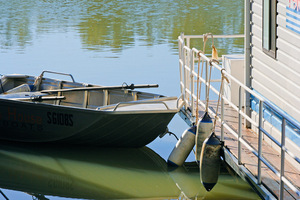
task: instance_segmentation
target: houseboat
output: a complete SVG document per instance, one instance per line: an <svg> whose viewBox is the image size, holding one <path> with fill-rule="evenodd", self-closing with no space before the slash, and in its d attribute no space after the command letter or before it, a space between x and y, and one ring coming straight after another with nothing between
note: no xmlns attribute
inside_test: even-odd
<svg viewBox="0 0 300 200"><path fill-rule="evenodd" d="M190 126L197 124L202 112L206 110L215 121L215 132L219 139L224 142L224 159L236 172L253 186L263 199L300 199L300 193L300 106L300 0L257 0L249 1L245 0L245 22L244 35L214 35L207 30L208 34L198 35L186 35L182 34L178 37L179 43L179 58L181 95L184 105L179 113ZM217 41L219 37L223 40L237 38L244 38L244 51L239 55L222 55L214 56L214 48L207 53L210 45L206 45L206 49L191 46L191 41L198 40L203 41L203 47L207 41L218 49ZM218 73L219 79L211 79L211 71ZM201 86L205 94L200 97ZM213 92L217 98L212 97Z"/></svg>

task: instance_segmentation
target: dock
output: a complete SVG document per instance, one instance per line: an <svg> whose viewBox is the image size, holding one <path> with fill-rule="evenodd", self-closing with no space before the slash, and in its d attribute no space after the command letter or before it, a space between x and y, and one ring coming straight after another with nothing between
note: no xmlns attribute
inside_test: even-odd
<svg viewBox="0 0 300 200"><path fill-rule="evenodd" d="M245 85L242 81L228 73L226 69L215 62L201 51L189 47L190 39L201 38L201 36L188 36L182 35L178 37L179 43L179 57L180 77L181 97L184 103L179 114L188 125L196 124L196 111L201 116L208 104L208 112L212 118L216 118L216 127L215 132L219 139L224 142L224 161L242 178L249 183L262 199L300 199L300 150L299 145L289 138L287 132L292 131L299 135L300 129L300 125L291 118L253 90ZM278 117L279 127L268 122L268 111L270 110ZM208 75L212 68L219 70L219 80L212 80ZM205 97L198 98L198 91L200 81L205 92ZM210 91L220 98L215 99L211 98ZM199 75L200 68L203 68L205 72L203 76ZM252 99L251 104L243 100L245 99ZM211 84L219 81L220 85ZM229 83L225 83L225 76ZM219 104L218 111L216 105Z"/></svg>
<svg viewBox="0 0 300 200"><path fill-rule="evenodd" d="M242 145L241 150L240 161L238 161L239 154L238 147L238 139L225 128L223 137L224 145L223 149L225 161L239 176L250 184L260 195L264 199L277 199L280 194L280 178L273 173L273 171L263 164L262 166L261 174L262 180L260 187L253 179L258 177L258 158L254 155L250 155L253 153L247 148ZM270 146L266 141L262 141L262 155L267 158L276 170L280 170L280 153ZM300 168L296 168L294 165L287 161L285 164L284 174L290 182L294 183L296 187L300 188ZM224 105L224 120L234 131L238 132L238 119L239 121L238 113L227 104ZM257 149L259 139L257 134L252 129L246 128L243 123L242 130L242 137L252 148ZM296 193L288 187L285 187L283 197L288 200L300 199L299 198ZM215 133L221 141L221 124L217 122ZM209 104L211 110L215 111L217 106L217 101L210 101ZM190 118L188 114L182 110L181 115L186 120ZM204 108L199 106L199 117L204 113ZM220 114L221 109L219 109Z"/></svg>

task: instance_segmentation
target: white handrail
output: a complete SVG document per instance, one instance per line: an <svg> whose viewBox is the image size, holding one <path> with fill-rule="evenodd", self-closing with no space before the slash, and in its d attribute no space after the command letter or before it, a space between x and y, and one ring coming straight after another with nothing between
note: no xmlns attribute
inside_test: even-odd
<svg viewBox="0 0 300 200"><path fill-rule="evenodd" d="M122 105L130 105L145 104L162 104L167 108L165 109L170 110L166 103L162 101L148 101L142 102L142 101L140 102L120 102L117 104L116 105L113 110L114 111L116 111L119 106Z"/></svg>
<svg viewBox="0 0 300 200"><path fill-rule="evenodd" d="M195 94L194 87L195 82L194 77L198 78L203 83L211 90L219 96L219 91L205 80L203 77L198 77L198 74L194 70L196 59L194 59L194 55L200 55L202 60L208 64L208 63L220 71L220 73L224 75L239 86L240 90L239 96L239 107L236 106L222 94L221 99L229 104L232 108L238 112L240 119L242 116L258 129L259 135L259 145L257 151L249 145L247 141L243 138L241 136L240 128L243 120L239 120L239 133L234 130L224 121L223 112L221 112L221 118L216 118L221 124L221 139L224 138L223 127L224 127L241 143L247 147L258 159L258 176L256 180L257 184L261 185L261 161L273 172L280 178L280 198L283 198L284 187L284 183L300 197L300 191L284 176L284 162L285 160L284 153L289 154L294 160L300 164L300 159L290 152L285 145L285 129L286 121L292 124L300 130L300 125L284 113L280 111L266 100L266 99L248 87L230 74L220 66L214 62L213 62L205 55L200 51L195 48L189 48L190 39L196 39L203 38L203 35L182 35L178 37L179 45L179 56L180 78L180 84L183 102L185 103L185 109L191 106L192 112L192 117L195 117L195 111L194 107L195 99L197 99L197 94ZM262 128L263 110L263 104L273 109L283 117L282 133L282 142L279 142ZM273 167L271 163L262 156L262 136L263 134L267 135L271 140L281 148L281 168L279 172ZM240 109L242 106L241 101L241 89L257 98L259 101L259 122L257 123L244 112ZM245 35L232 35L228 36L220 35L215 35L214 38L243 38ZM197 104L205 108L206 105L199 98ZM240 163L241 148L238 148L238 159ZM209 108L209 113L216 117L214 111ZM185 46L185 39L187 44ZM224 106L224 103L221 104ZM221 110L223 110L223 106Z"/></svg>

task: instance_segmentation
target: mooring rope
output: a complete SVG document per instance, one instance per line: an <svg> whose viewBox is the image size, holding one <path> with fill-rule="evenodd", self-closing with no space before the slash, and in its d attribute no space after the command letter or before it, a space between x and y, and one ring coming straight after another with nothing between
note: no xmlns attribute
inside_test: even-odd
<svg viewBox="0 0 300 200"><path fill-rule="evenodd" d="M201 95L202 81L198 80L200 79L200 76L202 79L204 68L204 62L203 58L201 61L201 57L200 53L205 54L206 43L208 39L208 35L212 35L211 33L207 33L203 35L203 51L200 50L198 53L198 65L197 82L197 94L196 103L196 123L198 122L199 116L199 106L198 106ZM201 64L201 76L200 74L200 62ZM200 83L200 87L199 85Z"/></svg>
<svg viewBox="0 0 300 200"><path fill-rule="evenodd" d="M207 33L207 35L206 33L204 37L206 41L207 40L207 36L210 35L211 35L212 41L212 60L208 63L210 64L208 86L207 85L208 89L206 92L206 103L205 112L208 112L209 97L211 81L212 66L212 62L218 62L218 58L217 51L214 45L213 34L211 33ZM206 73L208 73L207 70Z"/></svg>
<svg viewBox="0 0 300 200"><path fill-rule="evenodd" d="M215 132L216 123L218 116L218 112L219 106L221 99L221 97L223 92L224 82L223 84L224 80L225 79L229 84L229 81L227 77L225 76L223 72L226 69L222 68L224 69L221 69L221 74L222 78L221 79L221 83L219 93L217 105L215 116L214 123L213 132Z"/></svg>
<svg viewBox="0 0 300 200"><path fill-rule="evenodd" d="M9 199L0 189L0 193L6 200L10 200Z"/></svg>
<svg viewBox="0 0 300 200"><path fill-rule="evenodd" d="M201 83L199 75L200 71L200 65L201 57L200 53L204 53L203 54L205 53L200 51L198 53L198 66L197 81L197 94L196 103L197 101L196 108L196 123L198 122L199 116L199 108L198 104L200 99L201 93L201 88L202 84L201 86L202 82ZM202 60L201 76L202 78L203 72L203 62ZM199 83L200 81L200 85L199 87Z"/></svg>

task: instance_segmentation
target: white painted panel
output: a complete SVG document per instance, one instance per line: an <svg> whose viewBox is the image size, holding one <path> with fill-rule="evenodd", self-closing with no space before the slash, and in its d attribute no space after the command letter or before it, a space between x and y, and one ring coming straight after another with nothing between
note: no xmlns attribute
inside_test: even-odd
<svg viewBox="0 0 300 200"><path fill-rule="evenodd" d="M264 63L257 59L253 58L252 63L252 64L256 70L263 74L271 80L274 80L280 86L275 86L277 87L273 90L283 90L288 93L300 99L300 92L293 93L295 92L293 91L300 91L300 85L290 79L288 75L287 77L286 74L281 73L276 69L278 69L277 65L271 66ZM264 80L260 80L263 82L264 82ZM257 77L252 76L255 78Z"/></svg>
<svg viewBox="0 0 300 200"><path fill-rule="evenodd" d="M230 74L234 77L238 79L240 82L245 84L245 76L244 78L245 71L244 62L244 57L243 53L238 55L223 55L222 58L222 67ZM234 104L237 106L239 105L239 85L233 81L228 82L230 83L225 82L224 89L224 93L227 98ZM242 103L244 100L244 96L242 96Z"/></svg>
<svg viewBox="0 0 300 200"><path fill-rule="evenodd" d="M282 4L286 5L286 4L288 0L278 0L278 4Z"/></svg>
<svg viewBox="0 0 300 200"><path fill-rule="evenodd" d="M279 15L287 16L286 15L286 1L288 0L284 0L284 4L283 2L279 2L277 5L277 11Z"/></svg>
<svg viewBox="0 0 300 200"><path fill-rule="evenodd" d="M279 62L270 57L261 51L261 49L254 47L253 46L252 52L253 56L253 60L254 58L258 60L259 60L267 65L272 66L272 68L282 74L283 74L296 84L300 84L299 82L300 80L300 69L299 65L294 69L288 65L287 65L283 62ZM260 66L252 66L260 68L258 67Z"/></svg>
<svg viewBox="0 0 300 200"><path fill-rule="evenodd" d="M262 15L262 6L260 4L254 3L252 6L253 15L263 16Z"/></svg>
<svg viewBox="0 0 300 200"><path fill-rule="evenodd" d="M261 6L262 6L262 1L264 0L252 0L253 4L252 2L252 5L257 4Z"/></svg>
<svg viewBox="0 0 300 200"><path fill-rule="evenodd" d="M288 113L297 120L300 121L300 112L299 107L300 101L297 97L297 100L295 101L291 99L287 98L287 96L283 96L275 93L271 90L273 88L266 87L268 86L260 81L257 81L257 79L253 79L252 82L253 88L263 95L264 96L286 112ZM268 80L268 78L260 73L254 69L253 68L252 74L253 72L253 76L257 77L259 79L264 79Z"/></svg>
<svg viewBox="0 0 300 200"><path fill-rule="evenodd" d="M263 0L254 0L251 6L253 12L252 15L252 23L251 30L252 33L251 40L252 47L251 52L252 58L251 63L253 67L252 72L252 87L264 96L298 120L300 122L300 45L300 35L286 28L286 10L287 0L279 0L277 7L277 25L278 23L277 32L277 54L276 59L269 56L262 51L262 4Z"/></svg>
<svg viewBox="0 0 300 200"><path fill-rule="evenodd" d="M277 18L277 22L278 26L282 27L286 27L286 17L282 15L278 15Z"/></svg>
<svg viewBox="0 0 300 200"><path fill-rule="evenodd" d="M292 31L284 27L279 27L277 28L277 32L278 38L279 36L282 40L283 39L292 45L298 48L300 48L300 38L298 33L298 35Z"/></svg>
<svg viewBox="0 0 300 200"><path fill-rule="evenodd" d="M279 51L283 51L284 52L290 56L295 58L300 61L300 48L299 48L288 42L284 40L281 37L277 39L277 46Z"/></svg>
<svg viewBox="0 0 300 200"><path fill-rule="evenodd" d="M252 37L252 43L253 49L255 46L255 48L260 50L261 52L262 50L262 43L261 38L257 37ZM253 56L253 51L252 54Z"/></svg>
<svg viewBox="0 0 300 200"><path fill-rule="evenodd" d="M282 51L277 51L277 57L278 61L283 63L287 66L292 70L296 72L300 73L300 57L296 58L295 57L291 57L291 56Z"/></svg>
<svg viewBox="0 0 300 200"><path fill-rule="evenodd" d="M252 28L252 34L253 34L252 38L255 37L261 38L260 39L261 41L262 35L262 31L261 27L257 26L258 25L253 25Z"/></svg>
<svg viewBox="0 0 300 200"><path fill-rule="evenodd" d="M262 20L261 16L254 14L252 17L252 21L254 25L258 25L258 26L262 27Z"/></svg>

